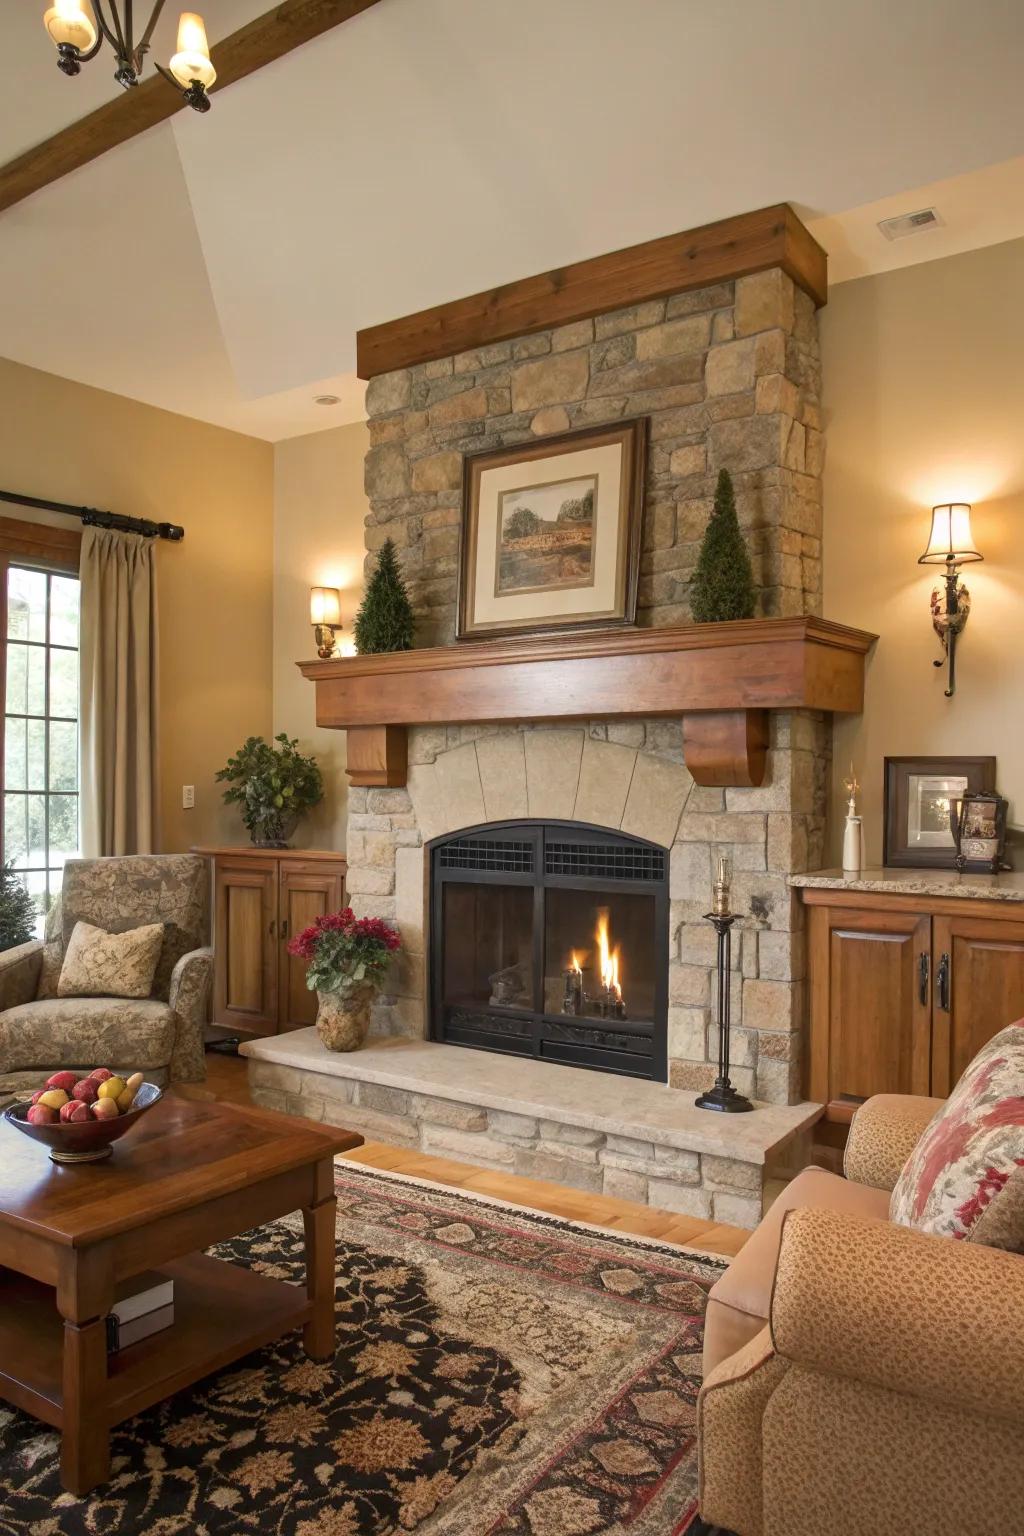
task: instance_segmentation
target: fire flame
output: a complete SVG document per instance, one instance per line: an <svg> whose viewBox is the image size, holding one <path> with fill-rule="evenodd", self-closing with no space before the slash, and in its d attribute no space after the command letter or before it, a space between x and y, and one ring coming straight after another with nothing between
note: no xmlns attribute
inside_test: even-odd
<svg viewBox="0 0 1024 1536"><path fill-rule="evenodd" d="M567 969L572 972L581 974L582 969L579 957L576 951L572 949L569 962Z"/></svg>
<svg viewBox="0 0 1024 1536"><path fill-rule="evenodd" d="M597 926L595 932L595 938L598 948L600 973L602 985L617 998L621 999L620 971L620 953L618 945L612 950L610 945L609 934L608 909L601 909L598 914Z"/></svg>

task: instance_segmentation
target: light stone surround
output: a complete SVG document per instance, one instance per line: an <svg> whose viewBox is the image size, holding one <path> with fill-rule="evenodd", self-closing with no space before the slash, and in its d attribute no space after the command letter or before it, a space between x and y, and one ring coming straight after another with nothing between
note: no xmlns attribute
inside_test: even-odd
<svg viewBox="0 0 1024 1536"><path fill-rule="evenodd" d="M405 949L374 1012L373 1034L424 1038L428 1032L426 974L429 857L426 843L470 826L525 817L577 821L646 838L670 851L668 1059L670 1086L696 1092L712 1085L717 1057L715 934L706 920L716 856L724 852L734 862L733 905L741 918L734 930L732 987L732 1080L742 1092L773 1104L798 1102L804 1013L803 910L787 882L790 874L820 865L824 841L823 801L828 777L830 736L826 717L809 712L774 713L765 783L757 788L709 789L694 785L683 759L679 719L560 725L421 727L410 731L410 777L406 789L354 789L349 793L348 882L349 901L358 914L387 916L399 924Z"/></svg>
<svg viewBox="0 0 1024 1536"><path fill-rule="evenodd" d="M509 1173L544 1179L701 1218L749 1227L756 1226L775 1188L775 1174L803 1164L820 1106L766 1107L744 1117L704 1113L665 1086L433 1043L396 1040L375 1042L354 1053L332 1053L323 1046L314 1028L243 1043L252 1094L261 1105L344 1126L371 1138Z"/></svg>

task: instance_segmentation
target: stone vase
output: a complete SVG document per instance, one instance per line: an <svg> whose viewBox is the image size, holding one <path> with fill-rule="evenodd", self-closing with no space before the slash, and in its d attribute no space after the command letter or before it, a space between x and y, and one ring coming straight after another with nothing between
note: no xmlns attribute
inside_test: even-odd
<svg viewBox="0 0 1024 1536"><path fill-rule="evenodd" d="M377 989L370 985L355 988L345 993L335 990L317 990L319 1004L316 1025L320 1039L329 1050L345 1052L359 1049L365 1042L369 1029L371 1008Z"/></svg>

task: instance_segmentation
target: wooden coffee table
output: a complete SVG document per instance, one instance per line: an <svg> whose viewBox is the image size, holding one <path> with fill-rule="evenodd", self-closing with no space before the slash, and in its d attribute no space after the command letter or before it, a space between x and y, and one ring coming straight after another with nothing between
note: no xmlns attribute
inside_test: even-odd
<svg viewBox="0 0 1024 1536"><path fill-rule="evenodd" d="M55 1165L44 1147L0 1123L0 1397L62 1431L61 1474L65 1488L80 1496L108 1478L110 1427L300 1325L305 1352L316 1360L334 1355L335 1213L332 1157L363 1142L357 1134L262 1109L180 1099L167 1094L114 1149L112 1159L95 1164ZM299 1209L303 1213L306 1251L306 1289L264 1277L202 1253L208 1245ZM175 1323L171 1328L108 1357L105 1320L118 1282L155 1267L174 1278Z"/></svg>

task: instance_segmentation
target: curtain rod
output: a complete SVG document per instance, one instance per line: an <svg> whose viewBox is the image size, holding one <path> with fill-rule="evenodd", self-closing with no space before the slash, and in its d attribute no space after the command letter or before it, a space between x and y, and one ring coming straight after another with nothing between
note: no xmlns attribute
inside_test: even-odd
<svg viewBox="0 0 1024 1536"><path fill-rule="evenodd" d="M178 542L184 538L185 531L182 526L166 522L156 523L147 519L135 518L83 506L75 506L55 501L0 490L0 501L32 508L48 510L64 515L79 518L83 525L136 534L146 537Z"/></svg>

